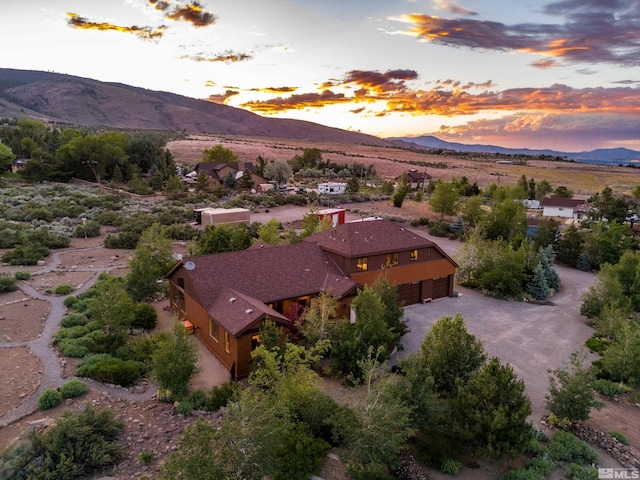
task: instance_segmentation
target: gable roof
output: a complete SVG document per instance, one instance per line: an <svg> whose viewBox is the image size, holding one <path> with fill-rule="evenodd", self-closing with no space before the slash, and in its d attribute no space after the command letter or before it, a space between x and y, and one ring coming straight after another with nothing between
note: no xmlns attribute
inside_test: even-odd
<svg viewBox="0 0 640 480"><path fill-rule="evenodd" d="M220 293L229 289L241 293L266 304L281 300L315 294L321 291L327 291L339 298L351 291L357 286L331 259L328 255L314 243L303 243L270 248L261 248L184 258L183 262L190 261L196 266L190 271L183 268L183 275L189 276L204 307L209 310Z"/></svg>
<svg viewBox="0 0 640 480"><path fill-rule="evenodd" d="M542 206L555 207L561 207L574 208L585 203L585 200L565 198L559 197L546 197L541 202Z"/></svg>
<svg viewBox="0 0 640 480"><path fill-rule="evenodd" d="M225 169L225 167L230 168L236 173L240 172L241 173L246 170L253 174L256 174L256 169L254 164L250 162L244 162L242 165L237 162L203 162L197 164L195 168L196 173L203 170L210 175L213 179L221 181L224 179L224 175L219 174L221 170Z"/></svg>
<svg viewBox="0 0 640 480"><path fill-rule="evenodd" d="M411 183L420 183L424 180L429 180L433 177L425 171L420 172L416 169L411 169L406 172L407 174L407 180ZM403 176L401 175L395 178L400 180Z"/></svg>
<svg viewBox="0 0 640 480"><path fill-rule="evenodd" d="M317 243L324 250L350 258L428 247L438 247L435 243L409 230L395 222L387 220L378 220L374 221L346 223L326 231L306 237L304 241Z"/></svg>

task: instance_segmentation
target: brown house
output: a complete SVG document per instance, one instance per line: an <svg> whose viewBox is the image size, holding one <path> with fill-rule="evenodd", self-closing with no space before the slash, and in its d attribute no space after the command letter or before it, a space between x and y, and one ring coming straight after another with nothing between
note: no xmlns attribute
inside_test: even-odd
<svg viewBox="0 0 640 480"><path fill-rule="evenodd" d="M243 174L244 170L248 170L255 185L264 184L268 181L263 177L258 175L254 164L249 162L241 164L237 162L207 162L197 164L195 168L196 174L204 170L211 178L211 185L222 185L226 176L230 173L238 180Z"/></svg>
<svg viewBox="0 0 640 480"><path fill-rule="evenodd" d="M406 173L407 180L413 190L425 189L428 185L432 177L432 176L425 171L419 171L416 169L409 169ZM402 181L404 175L401 175L395 178L397 183Z"/></svg>
<svg viewBox="0 0 640 480"><path fill-rule="evenodd" d="M284 330L288 329L299 307L309 307L318 294L325 291L340 299L339 314L346 316L359 286L370 284L382 273L397 286L400 299L409 304L451 295L456 265L436 244L390 221L371 221L339 225L331 230L310 236L303 243L276 247L251 248L246 250L185 258L168 273L171 308L179 318L191 322L199 338L230 371L232 378L248 376L251 351L258 345L258 331L266 319L271 319Z"/></svg>

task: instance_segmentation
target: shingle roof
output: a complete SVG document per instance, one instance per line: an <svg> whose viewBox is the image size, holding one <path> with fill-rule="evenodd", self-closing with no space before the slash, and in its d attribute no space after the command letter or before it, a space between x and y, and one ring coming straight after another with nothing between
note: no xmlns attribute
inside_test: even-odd
<svg viewBox="0 0 640 480"><path fill-rule="evenodd" d="M215 313L216 320L228 331L235 336L242 334L246 329L263 315L267 315L272 318L288 324L292 322L284 316L263 303L232 289L222 289L218 294L210 305L211 311Z"/></svg>
<svg viewBox="0 0 640 480"><path fill-rule="evenodd" d="M542 206L548 206L563 207L574 208L586 202L583 200L558 197L546 197L541 202Z"/></svg>
<svg viewBox="0 0 640 480"><path fill-rule="evenodd" d="M323 249L343 256L352 258L367 255L372 255L431 246L436 246L434 243L418 235L395 222L384 220L375 221L346 223L329 230L306 237L305 241L317 243Z"/></svg>
<svg viewBox="0 0 640 480"><path fill-rule="evenodd" d="M341 297L354 289L356 285L315 243L303 243L270 248L254 249L185 258L184 261L192 261L196 267L190 271L184 270L184 274L190 277L206 310L210 310L220 293L228 289L234 290L264 303L313 294L325 290L331 292L334 296Z"/></svg>

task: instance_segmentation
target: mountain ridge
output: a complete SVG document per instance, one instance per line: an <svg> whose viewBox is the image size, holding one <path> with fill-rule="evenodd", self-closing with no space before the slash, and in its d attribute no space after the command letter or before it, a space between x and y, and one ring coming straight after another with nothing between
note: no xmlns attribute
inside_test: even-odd
<svg viewBox="0 0 640 480"><path fill-rule="evenodd" d="M476 144L468 144L444 141L430 134L416 137L387 137L394 145L399 146L415 145L419 148L439 149L463 152L488 153L511 155L531 155L536 156L543 155L562 158L582 163L611 164L625 164L640 163L640 151L623 148L598 149L580 152L566 152L547 149L511 148L492 145Z"/></svg>
<svg viewBox="0 0 640 480"><path fill-rule="evenodd" d="M70 75L39 71L0 68L0 117L18 118L25 117L46 121L88 126L98 126L114 128L183 131L191 133L204 133L238 135L333 142L348 144L366 144L378 146L390 146L389 142L378 137L357 132L353 132L302 120L267 118L242 109L167 92L150 90L119 83L106 82Z"/></svg>

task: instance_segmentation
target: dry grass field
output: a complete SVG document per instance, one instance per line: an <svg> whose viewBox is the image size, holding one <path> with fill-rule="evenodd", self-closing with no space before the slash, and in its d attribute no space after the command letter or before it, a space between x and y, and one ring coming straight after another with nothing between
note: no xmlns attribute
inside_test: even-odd
<svg viewBox="0 0 640 480"><path fill-rule="evenodd" d="M480 155L460 157L440 155L389 148L360 145L351 145L267 138L214 135L192 135L185 139L170 142L168 146L178 164L195 164L201 161L203 149L219 144L231 149L238 155L240 161L255 162L258 156L268 159L291 160L295 155L302 154L305 148L320 148L323 152L323 159L341 164L357 162L367 165L374 164L378 175L384 178L393 178L410 168L424 169L435 178L448 180L465 176L472 182L476 182L483 188L492 183L503 185L515 184L523 174L527 179L534 178L536 182L546 180L555 187L563 185L570 189L579 197L587 197L609 186L617 193L629 194L640 182L640 173L635 168L537 160L529 160L526 165L496 163L496 159Z"/></svg>

